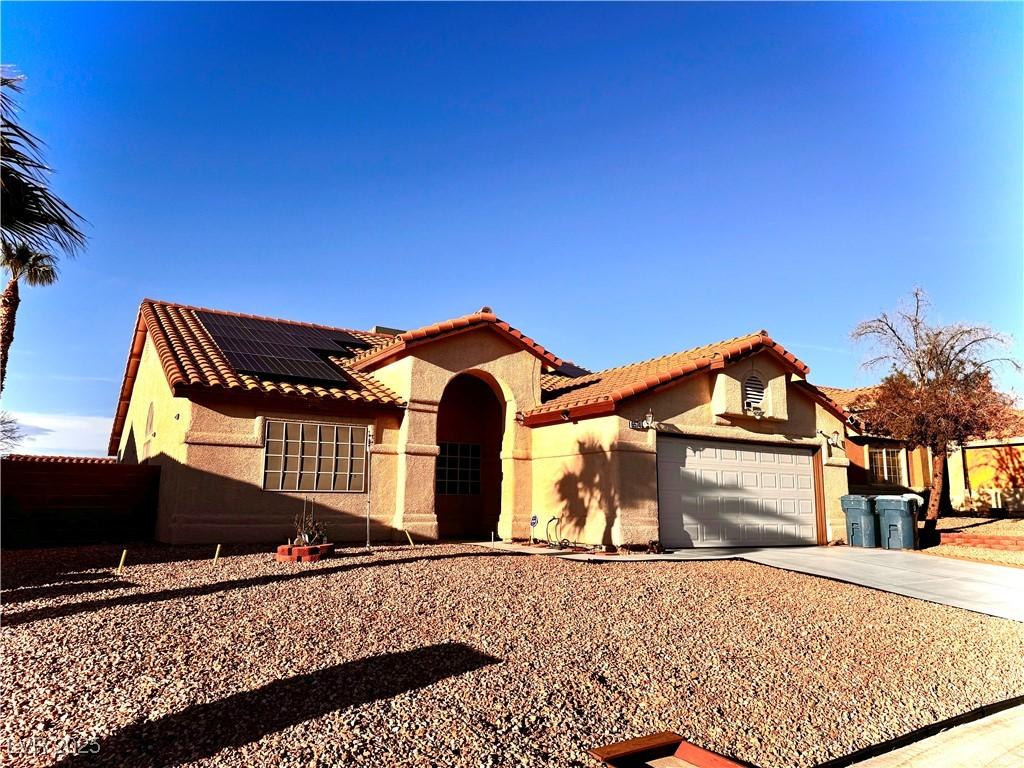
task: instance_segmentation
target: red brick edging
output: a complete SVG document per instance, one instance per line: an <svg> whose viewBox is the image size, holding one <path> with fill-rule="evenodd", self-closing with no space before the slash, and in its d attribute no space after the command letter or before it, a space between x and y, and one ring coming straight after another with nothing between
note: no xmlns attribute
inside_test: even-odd
<svg viewBox="0 0 1024 768"><path fill-rule="evenodd" d="M320 545L298 546L281 545L277 549L275 559L279 562L316 562L332 553L335 545L329 543Z"/></svg>
<svg viewBox="0 0 1024 768"><path fill-rule="evenodd" d="M964 533L940 533L940 543L945 544L969 546L998 550L1017 551L1024 551L1024 537L1006 536L994 536Z"/></svg>

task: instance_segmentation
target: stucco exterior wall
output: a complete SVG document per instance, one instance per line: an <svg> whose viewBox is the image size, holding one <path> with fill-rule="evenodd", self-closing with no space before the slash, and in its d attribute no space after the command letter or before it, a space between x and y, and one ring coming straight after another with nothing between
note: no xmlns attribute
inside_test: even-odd
<svg viewBox="0 0 1024 768"><path fill-rule="evenodd" d="M164 539L176 544L208 542L282 542L294 535L294 518L302 511L304 498L310 502L318 520L326 525L330 538L336 541L358 541L364 539L368 492L263 491L264 433L266 419L349 425L372 425L385 442L398 428L398 415L385 413L270 410L248 405L193 402L191 423L185 436L186 454L184 463L170 468L177 482L159 511L167 533ZM372 453L369 469L371 535L378 540L394 538L393 455Z"/></svg>
<svg viewBox="0 0 1024 768"><path fill-rule="evenodd" d="M620 411L622 429L629 433L628 421L641 421L648 409L653 413L657 431L661 433L739 441L754 441L807 447L821 452L822 470L822 489L825 505L825 538L830 541L845 540L845 521L839 499L847 493L847 469L849 462L843 447L830 447L819 432L844 434L843 422L794 385L791 378L771 355L763 354L737 364L738 370L730 366L720 371L695 376L673 387L636 397L624 403ZM758 419L718 412L713 402L712 394L719 386L717 377L726 376L731 382L741 381L752 369L761 374L773 398L785 397L785 408L770 403L768 413L786 413L786 419L768 418ZM656 490L653 512L655 528L657 520Z"/></svg>
<svg viewBox="0 0 1024 768"><path fill-rule="evenodd" d="M843 422L793 385L783 368L768 354L719 371L694 376L674 386L625 401L617 415L535 428L532 440L533 511L539 518L538 537L543 538L550 517L560 517L562 537L585 544L642 545L658 537L658 516L656 434L660 433L741 441L753 441L801 446L822 452L822 493L825 503L826 540L845 540L845 522L838 499L847 492L847 458L842 447L830 448L819 432L843 434ZM712 393L722 391L719 376L728 378L727 392L735 390L752 369L762 375L771 397L786 401L768 404L768 413L785 414L785 418L754 418L723 409ZM653 412L656 428L648 431L630 429L629 421L642 421L649 408Z"/></svg>
<svg viewBox="0 0 1024 768"><path fill-rule="evenodd" d="M928 452L926 448L920 446L906 452L908 469L908 483L911 488L915 490L923 490L930 486L931 478L931 470Z"/></svg>
<svg viewBox="0 0 1024 768"><path fill-rule="evenodd" d="M1024 437L1008 441L980 441L953 452L948 457L950 500L955 510L988 512L993 507L1014 512L1024 511Z"/></svg>
<svg viewBox="0 0 1024 768"><path fill-rule="evenodd" d="M844 432L842 422L792 383L792 377L769 353L624 401L618 414L533 428L518 424L515 415L540 404L540 359L490 328L478 328L415 347L405 356L375 370L374 375L408 403L404 410L387 410L336 404L312 406L302 402L287 411L253 402L174 399L152 344L147 339L119 450L124 461L144 460L145 422L151 401L154 405L154 426L148 438L149 460L162 466L158 537L170 543L282 542L294 533L293 522L307 496L335 541L359 541L364 535L368 500L373 539L404 538L404 530L420 539L437 537L434 488L438 408L447 385L459 374L470 374L484 381L502 403L500 539L527 539L531 514L539 517L535 535L544 539L550 518L560 518L556 536L587 544L641 545L658 538L657 433L805 446L820 451L827 539L842 539L844 527L838 498L846 492L848 460L841 448L829 448L820 433ZM374 425L376 439L370 462L370 493L279 492L262 490L265 422L268 418L331 424ZM757 420L736 407L743 379L755 370L767 386L765 417ZM649 408L655 414L655 430L630 429L629 420L642 420Z"/></svg>
<svg viewBox="0 0 1024 768"><path fill-rule="evenodd" d="M439 403L448 383L461 372L475 375L488 383L504 404L504 425L501 454L502 472L502 500L497 534L503 539L528 537L531 502L530 430L515 421L516 412L534 407L540 400L541 360L487 327L457 334L420 346L411 354L374 371L374 375L407 401L408 405L403 423L388 447L396 456L396 489L402 526L416 536L433 539L437 536L437 522L434 510L434 475L437 453L436 422Z"/></svg>
<svg viewBox="0 0 1024 768"><path fill-rule="evenodd" d="M175 470L186 463L186 446L184 438L191 418L192 404L188 399L174 397L151 339L146 338L117 454L120 461L130 464L149 463L161 466L158 500L158 510L172 510L179 499L181 476ZM157 513L156 536L160 541L170 541L169 519ZM146 431L150 408L152 406L153 419L150 431Z"/></svg>
<svg viewBox="0 0 1024 768"><path fill-rule="evenodd" d="M587 545L619 545L657 539L656 457L652 435L622 429L626 422L618 415L552 425L532 430L532 513L538 516L537 538L564 538ZM558 518L558 524L551 523L552 518Z"/></svg>

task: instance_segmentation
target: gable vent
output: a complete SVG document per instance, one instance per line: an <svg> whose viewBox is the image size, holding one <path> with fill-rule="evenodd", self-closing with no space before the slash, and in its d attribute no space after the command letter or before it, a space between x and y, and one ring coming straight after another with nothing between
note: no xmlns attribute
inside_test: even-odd
<svg viewBox="0 0 1024 768"><path fill-rule="evenodd" d="M743 401L745 410L752 410L756 408L760 409L763 404L765 392L765 385L761 378L756 374L752 374L745 379L743 386Z"/></svg>

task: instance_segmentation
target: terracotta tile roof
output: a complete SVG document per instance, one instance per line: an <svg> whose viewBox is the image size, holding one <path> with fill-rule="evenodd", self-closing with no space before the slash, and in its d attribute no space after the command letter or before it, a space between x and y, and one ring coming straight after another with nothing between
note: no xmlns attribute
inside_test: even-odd
<svg viewBox="0 0 1024 768"><path fill-rule="evenodd" d="M405 355L410 348L424 342L478 328L489 328L497 332L533 354L553 368L560 368L566 363L529 337L499 318L492 312L485 309L478 312L404 332L391 338L386 342L355 356L352 365L355 370L369 370Z"/></svg>
<svg viewBox="0 0 1024 768"><path fill-rule="evenodd" d="M331 360L351 382L351 386L335 383L305 383L235 371L195 313L202 312L264 320L282 324L311 327L348 333L369 344L380 345L391 342L392 336L203 308L146 299L142 302L113 427L109 449L114 454L119 443L146 335L152 338L169 385L178 394L220 391L316 400L353 402L390 406L403 406L401 399L369 374L351 369L351 359L332 356Z"/></svg>
<svg viewBox="0 0 1024 768"><path fill-rule="evenodd" d="M539 425L560 420L562 411L568 411L571 417L576 417L614 412L617 402L701 370L718 369L735 360L762 351L769 351L795 372L804 377L810 371L805 364L772 339L765 330L648 360L576 377L549 375L542 377L543 404L524 413L524 424Z"/></svg>
<svg viewBox="0 0 1024 768"><path fill-rule="evenodd" d="M856 400L860 397L865 396L869 398L874 392L877 387L873 386L849 389L823 386L816 387L833 401L845 409L849 409ZM863 410L863 408L859 408L856 410Z"/></svg>
<svg viewBox="0 0 1024 768"><path fill-rule="evenodd" d="M116 464L117 460L112 457L74 456L41 455L19 454L9 454L2 457L4 461L9 461L39 463L80 464Z"/></svg>

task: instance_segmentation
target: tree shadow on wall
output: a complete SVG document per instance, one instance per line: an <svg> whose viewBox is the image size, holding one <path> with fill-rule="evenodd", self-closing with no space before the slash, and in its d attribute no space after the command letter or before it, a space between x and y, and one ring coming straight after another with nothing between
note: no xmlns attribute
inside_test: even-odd
<svg viewBox="0 0 1024 768"><path fill-rule="evenodd" d="M655 491L653 472L640 471L631 476L623 461L623 457L646 457L646 454L629 451L620 452L619 458L614 457L612 450L606 450L596 439L585 439L577 441L580 464L577 471L566 471L554 486L562 505L561 531L570 528L576 538L584 532L589 517L596 513L604 517L600 544L605 547L614 547L613 531L622 507L653 500Z"/></svg>
<svg viewBox="0 0 1024 768"><path fill-rule="evenodd" d="M991 486L977 489L978 498L973 500L976 508L997 513L1024 510L1024 450L1018 450L1016 446L1005 446L990 449L982 466L990 470L992 474Z"/></svg>

